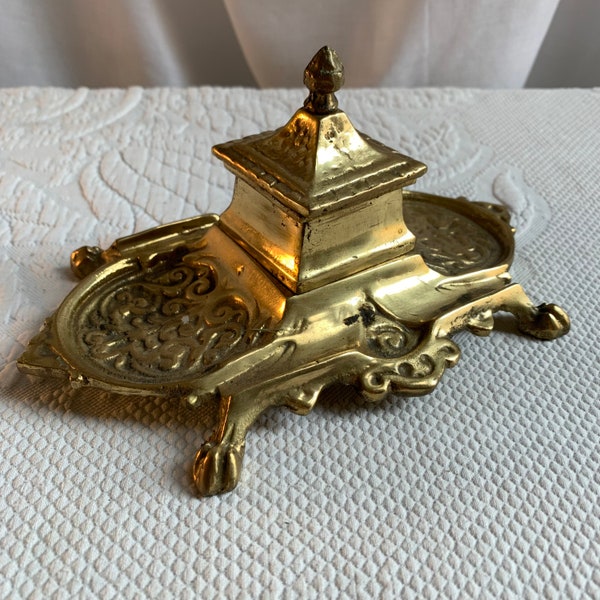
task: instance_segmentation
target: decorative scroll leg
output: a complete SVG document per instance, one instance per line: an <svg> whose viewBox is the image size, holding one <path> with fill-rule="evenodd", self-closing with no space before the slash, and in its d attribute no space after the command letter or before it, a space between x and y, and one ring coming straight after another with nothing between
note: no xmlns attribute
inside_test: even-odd
<svg viewBox="0 0 600 600"><path fill-rule="evenodd" d="M559 306L555 304L542 304L537 307L533 304L520 285L513 285L506 289L510 292L496 310L505 310L512 313L516 317L519 330L524 333L543 340L552 340L566 334L570 328L570 320L566 312Z"/></svg>
<svg viewBox="0 0 600 600"><path fill-rule="evenodd" d="M521 332L543 340L552 340L566 334L570 328L570 321L568 316L562 308L554 304L542 304L536 307L528 297L521 286L517 284L512 284L496 292L478 299L446 314L436 321L434 328L434 333L438 338L450 335L454 332L466 327L477 335L487 335L493 326L493 313L503 311L512 313L516 318L518 327Z"/></svg>
<svg viewBox="0 0 600 600"><path fill-rule="evenodd" d="M203 496L209 496L231 491L236 487L240 477L245 447L245 438L248 429L262 412L273 403L253 399L246 394L232 396L224 396L221 400L219 422L210 439L201 447L196 456L193 468L193 478L199 493Z"/></svg>
<svg viewBox="0 0 600 600"><path fill-rule="evenodd" d="M200 494L204 496L210 496L230 491L236 487L240 477L245 447L245 438L247 430L259 413L253 414L245 404L241 406L240 399L229 396L221 397L219 422L210 439L201 447L196 456L193 468L193 476L195 484Z"/></svg>
<svg viewBox="0 0 600 600"><path fill-rule="evenodd" d="M567 333L570 329L570 319L564 310L559 306L555 304L544 304L529 309L517 315L519 330L538 339L549 340L555 339Z"/></svg>
<svg viewBox="0 0 600 600"><path fill-rule="evenodd" d="M313 407L323 386L311 382L298 385L291 385L289 378L285 377L269 391L245 390L242 394L226 395L221 398L219 421L210 439L201 447L196 456L193 468L193 479L201 496L209 496L231 491L236 487L241 473L246 434L249 428L263 411L270 407L284 405L298 414L307 414Z"/></svg>

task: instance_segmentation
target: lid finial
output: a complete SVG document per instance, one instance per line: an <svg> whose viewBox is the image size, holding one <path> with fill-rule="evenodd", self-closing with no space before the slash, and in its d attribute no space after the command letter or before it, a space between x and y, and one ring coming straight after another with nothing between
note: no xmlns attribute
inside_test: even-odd
<svg viewBox="0 0 600 600"><path fill-rule="evenodd" d="M324 45L315 55L304 70L304 83L310 93L304 103L304 108L316 114L327 114L337 111L338 103L335 94L344 84L344 67L337 53L331 48Z"/></svg>

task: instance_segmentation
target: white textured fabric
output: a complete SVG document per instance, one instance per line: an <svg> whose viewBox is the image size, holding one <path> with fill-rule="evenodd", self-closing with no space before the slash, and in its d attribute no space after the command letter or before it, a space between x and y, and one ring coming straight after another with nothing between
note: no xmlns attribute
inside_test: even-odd
<svg viewBox="0 0 600 600"><path fill-rule="evenodd" d="M600 421L598 360L600 239L600 90L491 92L444 90L344 91L339 102L360 130L430 165L420 189L506 203L519 230L513 274L536 301L556 301L568 310L574 323L570 335L550 343L515 335L507 320L487 340L460 333L461 361L429 396L407 399L391 398L370 406L345 389L329 390L306 418L279 409L266 413L249 432L242 482L232 494L205 499L195 497L189 474L192 459L210 425L210 410L192 413L160 401L118 397L19 375L13 360L74 283L67 267L69 251L83 244L108 244L117 236L198 213L223 210L231 197L233 178L210 154L211 144L282 125L304 98L301 91L203 90L88 90L24 89L0 92L0 457L0 597L323 598L600 597Z"/></svg>

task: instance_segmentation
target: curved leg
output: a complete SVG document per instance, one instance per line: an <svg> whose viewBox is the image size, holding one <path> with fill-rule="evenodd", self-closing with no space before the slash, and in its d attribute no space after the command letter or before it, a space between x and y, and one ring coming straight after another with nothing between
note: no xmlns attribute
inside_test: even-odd
<svg viewBox="0 0 600 600"><path fill-rule="evenodd" d="M196 456L193 467L193 480L201 496L209 496L231 491L236 487L240 477L245 447L246 434L249 428L263 411L272 406L286 406L298 414L307 414L313 407L322 388L322 384L312 385L310 381L301 385L290 383L286 376L268 391L254 389L238 394L222 396L219 412L219 421L215 430L209 440L201 447Z"/></svg>
<svg viewBox="0 0 600 600"><path fill-rule="evenodd" d="M519 330L524 333L543 340L552 340L566 334L570 328L570 321L568 316L562 308L554 304L542 304L536 307L528 297L521 286L517 284L511 284L498 291L473 301L444 315L435 322L434 331L438 337L447 336L458 330L466 327L478 335L486 335L491 331L493 323L493 313L500 311L506 311L511 313L516 317Z"/></svg>
<svg viewBox="0 0 600 600"><path fill-rule="evenodd" d="M507 295L499 294L501 302L495 310L504 310L512 313L517 318L517 326L521 332L543 340L552 340L568 333L570 326L570 320L566 312L559 305L542 303L538 307L533 304L520 285L514 284L506 288Z"/></svg>
<svg viewBox="0 0 600 600"><path fill-rule="evenodd" d="M193 476L194 482L200 494L204 496L208 496L230 491L236 487L240 477L245 447L245 438L248 429L266 407L249 402L242 397L236 396L223 396L221 400L218 425L209 440L203 444L196 456L193 467Z"/></svg>
<svg viewBox="0 0 600 600"><path fill-rule="evenodd" d="M513 312L517 318L519 330L522 332L542 340L552 340L566 334L570 329L570 320L566 312L560 306L551 303L549 304L544 303L527 309L522 309L517 312Z"/></svg>

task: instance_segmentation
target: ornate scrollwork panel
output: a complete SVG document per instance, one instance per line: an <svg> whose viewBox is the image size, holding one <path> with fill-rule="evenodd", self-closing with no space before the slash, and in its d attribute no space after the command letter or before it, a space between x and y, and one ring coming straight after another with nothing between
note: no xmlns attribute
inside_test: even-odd
<svg viewBox="0 0 600 600"><path fill-rule="evenodd" d="M80 318L79 344L92 360L113 374L121 377L152 380L201 374L223 361L251 348L260 340L266 341L269 317L262 314L256 301L247 294L226 285L220 276L218 263L209 257L202 261L196 257L193 266L180 262L173 266L169 261L153 266L152 271L127 280L121 285L116 286L96 303L86 304L85 313Z"/></svg>
<svg viewBox="0 0 600 600"><path fill-rule="evenodd" d="M443 206L436 206L434 211L428 203L412 201L406 201L404 205L404 214L407 226L416 238L415 251L421 254L428 265L442 274L451 276L488 267L497 263L501 260L504 250L499 242L489 231L467 216Z"/></svg>

